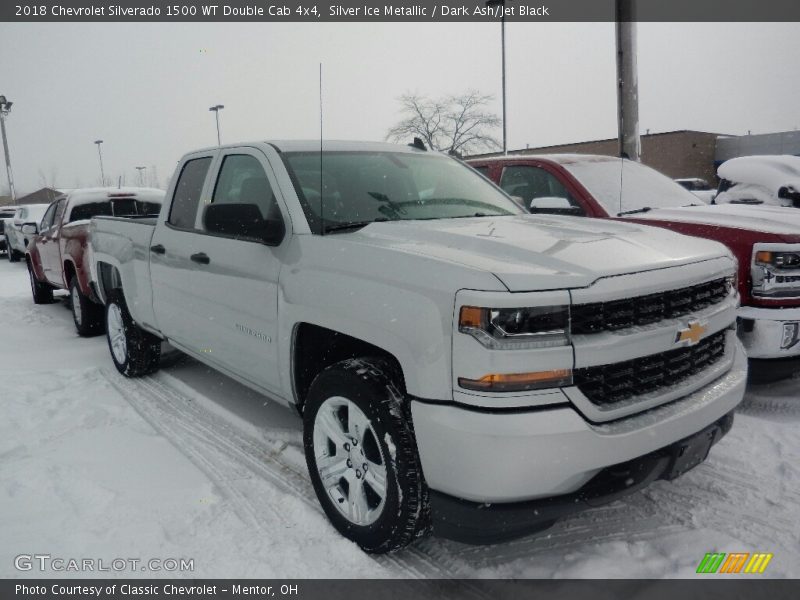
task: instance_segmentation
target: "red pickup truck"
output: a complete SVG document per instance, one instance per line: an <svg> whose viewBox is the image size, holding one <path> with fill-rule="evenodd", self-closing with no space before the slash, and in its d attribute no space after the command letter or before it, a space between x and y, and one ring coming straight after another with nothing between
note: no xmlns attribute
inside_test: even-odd
<svg viewBox="0 0 800 600"><path fill-rule="evenodd" d="M469 164L513 196L534 214L567 214L598 218L622 219L665 228L684 234L715 240L727 245L739 261L739 288L742 303L739 312L739 332L750 359L752 381L766 381L789 376L800 367L800 211L794 208L734 205L704 205L692 194L669 178L642 164L614 157L587 155L508 155L499 157L468 160Z"/></svg>
<svg viewBox="0 0 800 600"><path fill-rule="evenodd" d="M32 236L25 255L34 302L40 304L53 302L53 290L62 289L69 290L74 322L80 336L96 335L103 331L103 307L96 295L91 281L88 236L90 219L95 216L114 216L131 218L158 215L165 194L161 190L145 188L92 188L75 190L51 203L39 224L25 224L22 232Z"/></svg>

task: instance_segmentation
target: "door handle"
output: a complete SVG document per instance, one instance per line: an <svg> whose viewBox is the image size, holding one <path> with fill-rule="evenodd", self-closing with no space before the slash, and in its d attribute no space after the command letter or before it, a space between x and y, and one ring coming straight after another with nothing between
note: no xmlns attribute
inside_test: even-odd
<svg viewBox="0 0 800 600"><path fill-rule="evenodd" d="M206 264L206 265L210 263L210 259L205 253L201 252L202 253L191 254L190 259L194 262L202 264Z"/></svg>
<svg viewBox="0 0 800 600"><path fill-rule="evenodd" d="M150 251L157 254L161 255L165 254L166 250L164 246L160 244L158 244L150 247Z"/></svg>

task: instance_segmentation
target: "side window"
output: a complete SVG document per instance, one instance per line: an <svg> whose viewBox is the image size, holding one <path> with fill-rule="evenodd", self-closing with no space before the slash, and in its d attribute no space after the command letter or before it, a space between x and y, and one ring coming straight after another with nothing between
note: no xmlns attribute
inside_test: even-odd
<svg viewBox="0 0 800 600"><path fill-rule="evenodd" d="M23 220L27 218L27 210L23 208L21 208L15 218L17 220Z"/></svg>
<svg viewBox="0 0 800 600"><path fill-rule="evenodd" d="M49 229L53 222L53 219L55 214L56 204L54 203L49 206L49 207L45 213L40 224L40 231L43 231Z"/></svg>
<svg viewBox="0 0 800 600"><path fill-rule="evenodd" d="M211 162L211 157L189 160L183 167L177 183L168 220L170 224L176 227L186 229L193 229L194 227L204 181Z"/></svg>
<svg viewBox="0 0 800 600"><path fill-rule="evenodd" d="M223 161L215 187L212 199L212 204L253 204L259 208L262 218L270 220L279 220L281 217L275 196L263 168L257 159L249 155L234 155L225 156Z"/></svg>
<svg viewBox="0 0 800 600"><path fill-rule="evenodd" d="M519 165L505 167L502 174L500 185L509 195L522 197L526 207L529 207L532 200L537 198L552 197L564 198L568 200L571 206L580 206L560 181L548 171L538 167Z"/></svg>
<svg viewBox="0 0 800 600"><path fill-rule="evenodd" d="M53 225L56 225L60 223L63 216L66 205L66 198L61 198L63 199L59 200L56 206L55 215L53 221Z"/></svg>

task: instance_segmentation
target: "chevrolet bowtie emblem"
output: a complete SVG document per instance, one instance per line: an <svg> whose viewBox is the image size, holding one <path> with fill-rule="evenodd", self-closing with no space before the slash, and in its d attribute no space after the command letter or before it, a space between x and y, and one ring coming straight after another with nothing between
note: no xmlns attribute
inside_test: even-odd
<svg viewBox="0 0 800 600"><path fill-rule="evenodd" d="M708 329L707 325L703 325L698 321L693 321L689 323L687 328L678 331L674 342L678 344L683 343L689 346L696 345L700 340L703 335Z"/></svg>

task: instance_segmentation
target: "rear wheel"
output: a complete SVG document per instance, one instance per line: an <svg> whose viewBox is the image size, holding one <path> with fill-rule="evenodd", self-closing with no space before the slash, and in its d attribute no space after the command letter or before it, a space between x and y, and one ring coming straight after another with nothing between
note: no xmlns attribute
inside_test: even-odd
<svg viewBox="0 0 800 600"><path fill-rule="evenodd" d="M110 296L107 301L105 314L106 332L110 353L115 366L119 372L127 377L136 377L148 374L158 370L161 352L161 341L155 336L144 330L135 324L128 310L123 296L118 293Z"/></svg>
<svg viewBox="0 0 800 600"><path fill-rule="evenodd" d="M318 498L327 516L338 531L369 553L383 553L404 547L429 529L428 493L423 478L409 411L390 364L382 359L353 359L343 361L325 369L312 383L304 411L304 443L308 470Z"/></svg>
<svg viewBox="0 0 800 600"><path fill-rule="evenodd" d="M31 265L28 263L28 269L31 288L34 304L43 304L52 303L53 299L53 289L47 284L39 282Z"/></svg>
<svg viewBox="0 0 800 600"><path fill-rule="evenodd" d="M70 280L69 287L70 297L74 324L79 335L86 337L97 335L102 333L103 323L104 323L102 306L94 302L82 293L78 284L77 276L73 276Z"/></svg>

